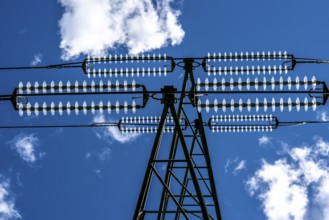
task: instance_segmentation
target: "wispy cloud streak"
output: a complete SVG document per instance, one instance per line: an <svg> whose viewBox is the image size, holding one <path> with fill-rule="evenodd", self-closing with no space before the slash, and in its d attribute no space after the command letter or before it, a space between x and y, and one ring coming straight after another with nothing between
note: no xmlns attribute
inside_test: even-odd
<svg viewBox="0 0 329 220"><path fill-rule="evenodd" d="M97 137L101 138L105 140L114 140L123 144L124 143L128 143L133 141L141 134L133 133L121 133L117 127L102 127L104 128L100 128L101 133L96 133ZM105 116L102 114L97 114L93 119L94 123L102 123L111 121L110 119L106 120Z"/></svg>
<svg viewBox="0 0 329 220"><path fill-rule="evenodd" d="M33 60L31 62L31 66L35 66L41 63L42 61L43 55L40 53L36 54L35 53Z"/></svg>
<svg viewBox="0 0 329 220"><path fill-rule="evenodd" d="M245 169L246 169L246 162L245 160L241 160L235 167L233 171L233 174L236 175L241 171Z"/></svg>
<svg viewBox="0 0 329 220"><path fill-rule="evenodd" d="M230 159L227 160L224 169L226 174L227 172L228 174L229 170L232 170L232 174L235 176L237 176L242 170L246 169L247 160L240 160L237 156L236 158L232 160ZM232 166L233 168L233 169L231 168Z"/></svg>

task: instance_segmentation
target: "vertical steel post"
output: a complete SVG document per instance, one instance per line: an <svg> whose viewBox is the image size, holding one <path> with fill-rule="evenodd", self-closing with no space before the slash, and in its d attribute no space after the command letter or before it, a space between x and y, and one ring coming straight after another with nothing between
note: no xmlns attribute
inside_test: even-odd
<svg viewBox="0 0 329 220"><path fill-rule="evenodd" d="M165 179L165 184L170 185L171 178L171 174L173 163L174 158L175 160L178 143L178 133L176 128L173 135L173 137L171 147L170 149L169 160L173 160L172 161L168 163L166 170ZM182 111L183 106L185 98L185 94L187 87L188 80L190 72L189 69L185 69L184 78L183 80L182 91L180 98L177 114L179 120L181 119ZM166 193L165 189L163 189L160 203L159 210L162 211L166 210L168 205L168 196ZM164 220L165 218L166 212L159 212L158 219L159 220Z"/></svg>
<svg viewBox="0 0 329 220"><path fill-rule="evenodd" d="M166 117L168 113L169 106L168 105L164 105L164 106L156 136L154 142L152 150L150 156L143 182L140 193L138 201L136 207L133 220L142 219L143 219L144 213L145 207L147 200L150 185L152 178L152 166L154 162L154 160L156 160L160 145L166 118Z"/></svg>

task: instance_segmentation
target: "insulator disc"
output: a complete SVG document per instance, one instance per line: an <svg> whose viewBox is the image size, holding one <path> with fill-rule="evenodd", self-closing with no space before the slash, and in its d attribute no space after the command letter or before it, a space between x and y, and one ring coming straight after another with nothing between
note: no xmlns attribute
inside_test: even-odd
<svg viewBox="0 0 329 220"><path fill-rule="evenodd" d="M59 93L62 93L63 91L63 84L61 80L58 85L58 89Z"/></svg>
<svg viewBox="0 0 329 220"><path fill-rule="evenodd" d="M217 91L217 80L218 79L214 78L213 83L213 90L216 91Z"/></svg>
<svg viewBox="0 0 329 220"><path fill-rule="evenodd" d="M235 108L234 104L235 105L234 99L231 99L230 108L231 108L231 112L234 112Z"/></svg>
<svg viewBox="0 0 329 220"><path fill-rule="evenodd" d="M94 68L92 72L93 78L96 78L97 72L98 71Z"/></svg>
<svg viewBox="0 0 329 220"><path fill-rule="evenodd" d="M259 100L257 97L255 103L255 109L257 113L259 110Z"/></svg>
<svg viewBox="0 0 329 220"><path fill-rule="evenodd" d="M210 103L208 99L206 99L206 104L205 102L206 107L205 105L206 109L207 114L208 113L210 109L209 106Z"/></svg>
<svg viewBox="0 0 329 220"><path fill-rule="evenodd" d="M243 103L242 99L239 99L239 111L242 112L243 110Z"/></svg>
<svg viewBox="0 0 329 220"><path fill-rule="evenodd" d="M232 92L234 89L234 82L233 78L230 78L230 88Z"/></svg>
<svg viewBox="0 0 329 220"><path fill-rule="evenodd" d="M99 112L102 113L103 113L104 109L104 106L103 101L100 101L99 104Z"/></svg>
<svg viewBox="0 0 329 220"><path fill-rule="evenodd" d="M83 88L83 92L86 93L87 91L87 83L84 79L82 86Z"/></svg>
<svg viewBox="0 0 329 220"><path fill-rule="evenodd" d="M119 91L120 87L119 81L117 79L116 81L116 91Z"/></svg>
<svg viewBox="0 0 329 220"><path fill-rule="evenodd" d="M277 68L275 64L273 67L273 72L276 76L277 70Z"/></svg>
<svg viewBox="0 0 329 220"><path fill-rule="evenodd" d="M240 76L238 79L238 88L240 92L242 89L242 80Z"/></svg>
<svg viewBox="0 0 329 220"><path fill-rule="evenodd" d="M200 114L202 109L201 104L201 100L199 99L197 103L197 110Z"/></svg>
<svg viewBox="0 0 329 220"><path fill-rule="evenodd" d="M226 112L226 99L224 98L222 102L222 111L225 112Z"/></svg>
<svg viewBox="0 0 329 220"><path fill-rule="evenodd" d="M23 116L24 114L23 108L23 104L21 103L18 104L19 116Z"/></svg>
<svg viewBox="0 0 329 220"><path fill-rule="evenodd" d="M20 95L21 94L23 93L23 83L21 82L19 82L18 88L20 89L18 91Z"/></svg>
<svg viewBox="0 0 329 220"><path fill-rule="evenodd" d="M116 101L115 108L117 114L119 114L120 108L120 106L119 101Z"/></svg>
<svg viewBox="0 0 329 220"><path fill-rule="evenodd" d="M44 115L46 116L48 111L47 109L47 105L46 102L43 102L42 108L43 114Z"/></svg>
<svg viewBox="0 0 329 220"><path fill-rule="evenodd" d="M296 101L296 109L298 113L300 110L300 100L297 96Z"/></svg>
<svg viewBox="0 0 329 220"><path fill-rule="evenodd" d="M95 82L96 81L92 80L91 85L91 92L95 92Z"/></svg>
<svg viewBox="0 0 329 220"><path fill-rule="evenodd" d="M124 113L127 114L128 110L128 104L126 100L124 103Z"/></svg>
<svg viewBox="0 0 329 220"><path fill-rule="evenodd" d="M43 93L47 93L47 83L44 81L42 85L42 91Z"/></svg>
<svg viewBox="0 0 329 220"><path fill-rule="evenodd" d="M315 89L316 89L317 83L316 82L316 78L314 75L312 78L312 88Z"/></svg>
<svg viewBox="0 0 329 220"><path fill-rule="evenodd" d="M282 113L284 106L283 98L280 98L280 110Z"/></svg>
<svg viewBox="0 0 329 220"><path fill-rule="evenodd" d="M34 91L37 95L39 92L39 83L36 81L34 85Z"/></svg>
<svg viewBox="0 0 329 220"><path fill-rule="evenodd" d="M314 96L312 99L312 110L315 111L317 107L317 104L316 99Z"/></svg>
<svg viewBox="0 0 329 220"><path fill-rule="evenodd" d="M76 100L74 108L76 116L77 115L79 114L79 105L77 101Z"/></svg>
<svg viewBox="0 0 329 220"><path fill-rule="evenodd" d="M39 114L39 105L37 101L34 105L34 113L37 117Z"/></svg>
<svg viewBox="0 0 329 220"><path fill-rule="evenodd" d="M51 91L51 93L54 93L55 91L55 87L54 89L55 85L54 81L51 81L50 87Z"/></svg>
<svg viewBox="0 0 329 220"><path fill-rule="evenodd" d="M275 88L275 80L273 76L271 79L271 86L273 92Z"/></svg>
<svg viewBox="0 0 329 220"><path fill-rule="evenodd" d="M250 78L248 77L246 81L246 88L249 92L250 88Z"/></svg>
<svg viewBox="0 0 329 220"><path fill-rule="evenodd" d="M29 101L26 105L26 112L27 116L31 116L31 105Z"/></svg>
<svg viewBox="0 0 329 220"><path fill-rule="evenodd" d="M266 91L267 87L267 82L266 77L263 77L263 90Z"/></svg>
<svg viewBox="0 0 329 220"><path fill-rule="evenodd" d="M280 77L279 82L279 86L280 90L283 90L283 79L284 78Z"/></svg>
<svg viewBox="0 0 329 220"><path fill-rule="evenodd" d="M86 101L84 101L82 106L83 108L82 107L83 113L85 116L87 113L87 105Z"/></svg>
<svg viewBox="0 0 329 220"><path fill-rule="evenodd" d="M124 91L127 91L127 82L128 81L124 80Z"/></svg>
<svg viewBox="0 0 329 220"><path fill-rule="evenodd" d="M70 115L71 111L70 107L71 107L69 100L66 105L66 111L67 115Z"/></svg>
<svg viewBox="0 0 329 220"><path fill-rule="evenodd" d="M62 102L59 102L58 109L60 117L61 116L63 115L63 106Z"/></svg>
<svg viewBox="0 0 329 220"><path fill-rule="evenodd" d="M217 112L218 110L218 101L215 97L214 104L214 111Z"/></svg>
<svg viewBox="0 0 329 220"><path fill-rule="evenodd" d="M69 93L71 92L71 85L70 81L67 81L66 87L67 87L66 89L68 94Z"/></svg>
<svg viewBox="0 0 329 220"><path fill-rule="evenodd" d="M50 109L51 111L51 115L54 116L55 114L55 106L54 102L51 102Z"/></svg>
<svg viewBox="0 0 329 220"><path fill-rule="evenodd" d="M304 110L307 111L308 109L308 100L305 96L304 101Z"/></svg>
<svg viewBox="0 0 329 220"><path fill-rule="evenodd" d="M209 81L207 77L205 80L205 90L208 91L209 89Z"/></svg>
<svg viewBox="0 0 329 220"><path fill-rule="evenodd" d="M99 85L99 91L102 92L103 92L104 86L104 84L102 80L100 80Z"/></svg>
<svg viewBox="0 0 329 220"><path fill-rule="evenodd" d="M248 97L247 104L247 109L249 113L251 110L251 101Z"/></svg>
<svg viewBox="0 0 329 220"><path fill-rule="evenodd" d="M200 87L201 81L201 79L199 78L197 78L196 91L200 91L201 89L201 85Z"/></svg>
<svg viewBox="0 0 329 220"><path fill-rule="evenodd" d="M256 91L258 91L259 81L258 82L258 77L256 77L254 81L255 85L256 86L254 86Z"/></svg>
<svg viewBox="0 0 329 220"><path fill-rule="evenodd" d="M75 81L75 85L74 86L76 94L77 93L79 92L79 85L78 81Z"/></svg>
<svg viewBox="0 0 329 220"><path fill-rule="evenodd" d="M94 114L95 114L95 104L93 100L91 103L91 113Z"/></svg>
<svg viewBox="0 0 329 220"><path fill-rule="evenodd" d="M275 98L272 98L272 112L275 112L276 106Z"/></svg>
<svg viewBox="0 0 329 220"><path fill-rule="evenodd" d="M31 94L31 83L29 82L27 82L26 87L26 92L27 94Z"/></svg>
<svg viewBox="0 0 329 220"><path fill-rule="evenodd" d="M307 90L308 88L308 80L306 75L304 78L304 89Z"/></svg>

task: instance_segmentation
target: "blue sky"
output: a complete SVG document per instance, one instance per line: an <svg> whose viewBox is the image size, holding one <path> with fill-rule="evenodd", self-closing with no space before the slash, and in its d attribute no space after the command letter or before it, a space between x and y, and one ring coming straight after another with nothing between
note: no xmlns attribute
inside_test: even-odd
<svg viewBox="0 0 329 220"><path fill-rule="evenodd" d="M287 51L298 57L329 58L328 1L285 0L267 1L255 0L245 1L241 0L219 1L204 0L200 2L178 1L169 2L120 0L61 0L57 2L48 0L6 0L1 3L0 11L1 41L0 66L23 66L52 64L67 61L81 61L88 55L153 52L177 57L192 56L206 56L208 52L273 51ZM114 129L65 129L0 130L1 149L0 158L0 219L101 219L131 219L134 211L154 135L133 136L120 134ZM329 219L329 213L329 171L328 156L329 150L328 127L324 125L307 125L277 129L270 133L213 133L208 130L207 135L221 210L223 219ZM68 123L88 123L99 120L117 120L126 114L68 115L20 117L9 102L1 102L0 125L20 125ZM69 70L38 70L1 72L0 94L10 94L20 81L25 82L77 81L90 80L79 69ZM296 115L296 110L272 113L282 121L295 120L328 120L327 107L321 106L315 111L301 112ZM315 75L321 81L329 81L328 65L299 65L290 74L291 78ZM179 85L182 71L178 69L166 78L139 78L151 89L158 89L166 85ZM145 110L139 111L136 115L160 115L161 107L152 99ZM195 77L205 78L206 74L198 69ZM212 114L204 113L204 117L209 118ZM54 101L48 98L46 102Z"/></svg>

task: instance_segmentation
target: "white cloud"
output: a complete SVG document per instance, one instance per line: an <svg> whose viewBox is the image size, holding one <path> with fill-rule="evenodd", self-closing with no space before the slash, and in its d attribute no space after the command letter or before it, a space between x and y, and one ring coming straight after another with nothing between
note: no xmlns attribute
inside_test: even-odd
<svg viewBox="0 0 329 220"><path fill-rule="evenodd" d="M14 199L9 190L10 186L10 184L9 180L5 179L1 176L0 177L0 219L3 220L17 219L22 218L18 211L17 211L15 207L15 203Z"/></svg>
<svg viewBox="0 0 329 220"><path fill-rule="evenodd" d="M258 139L259 145L266 145L271 143L271 141L269 137L265 135L264 135Z"/></svg>
<svg viewBox="0 0 329 220"><path fill-rule="evenodd" d="M61 40L60 47L63 51L62 58L67 59L73 58L82 54L86 54L94 56L105 55L108 49L112 49L121 45L126 46L130 54L136 54L160 48L169 44L174 45L180 44L185 34L178 20L181 11L172 9L171 4L172 0L156 0L154 5L152 0L59 0L65 11L59 23L61 36Z"/></svg>
<svg viewBox="0 0 329 220"><path fill-rule="evenodd" d="M28 30L26 28L22 28L18 30L18 34L25 34Z"/></svg>
<svg viewBox="0 0 329 220"><path fill-rule="evenodd" d="M128 143L133 141L141 134L133 133L121 133L117 127L115 126L111 126L109 127L103 127L99 129L101 129L101 133L96 133L97 137L105 140L112 139L121 143ZM101 123L108 122L111 120L106 120L104 115L102 114L97 114L93 119L94 123Z"/></svg>
<svg viewBox="0 0 329 220"><path fill-rule="evenodd" d="M104 161L111 158L112 150L109 148L105 147L105 149L104 147L99 155L98 155L100 160L103 162Z"/></svg>
<svg viewBox="0 0 329 220"><path fill-rule="evenodd" d="M92 154L89 152L88 151L85 155L85 159L87 159L87 160L91 158Z"/></svg>
<svg viewBox="0 0 329 220"><path fill-rule="evenodd" d="M42 153L41 153L37 155L36 152L35 148L39 146L39 139L33 134L25 135L27 134L22 133L16 136L15 136L13 140L9 142L11 145L12 149L15 149L23 160L31 164L35 162L39 158L44 154Z"/></svg>
<svg viewBox="0 0 329 220"><path fill-rule="evenodd" d="M163 171L167 169L167 165L165 164L164 163L161 167L162 172Z"/></svg>
<svg viewBox="0 0 329 220"><path fill-rule="evenodd" d="M250 193L254 195L257 191L261 191L259 195L259 199L261 199L263 204L263 210L267 217L272 220L287 219L301 219L305 215L307 202L307 197L305 193L305 187L300 186L297 182L299 178L298 172L293 169L283 160L277 160L274 165L269 164L264 161L262 168L256 172L255 176L251 178L248 182ZM290 218L291 215L294 218Z"/></svg>
<svg viewBox="0 0 329 220"><path fill-rule="evenodd" d="M246 161L245 160L241 160L235 167L233 171L233 174L236 175L242 170L246 168Z"/></svg>
<svg viewBox="0 0 329 220"><path fill-rule="evenodd" d="M328 187L329 181L329 174L328 151L329 143L320 138L316 138L315 144L311 146L294 147L287 151L286 157L277 160L273 163L269 163L264 160L261 166L247 182L247 188L250 194L257 197L262 203L263 211L267 218L273 220L298 219L329 219L329 191Z"/></svg>
<svg viewBox="0 0 329 220"><path fill-rule="evenodd" d="M35 66L40 63L42 62L43 55L40 53L36 54L35 53L33 60L31 62L31 66Z"/></svg>
<svg viewBox="0 0 329 220"><path fill-rule="evenodd" d="M102 173L100 169L95 169L94 172L98 177L102 177Z"/></svg>
<svg viewBox="0 0 329 220"><path fill-rule="evenodd" d="M226 163L224 167L225 173L229 172L228 171L228 167L229 168L231 164L231 160L229 158L226 162Z"/></svg>
<svg viewBox="0 0 329 220"><path fill-rule="evenodd" d="M323 121L329 121L329 116L326 114L329 114L325 111L320 111L318 112L317 113L317 119Z"/></svg>
<svg viewBox="0 0 329 220"><path fill-rule="evenodd" d="M239 159L237 156L236 158L232 160L228 159L226 162L225 166L224 167L225 173L227 173L230 169L230 167L234 167L235 168L231 169L232 170L232 174L235 176L241 171L245 169L246 167L246 161L244 160L239 160Z"/></svg>
<svg viewBox="0 0 329 220"><path fill-rule="evenodd" d="M316 137L318 138L314 139L316 140L316 150L318 154L325 156L329 155L329 142L324 141L323 138Z"/></svg>

